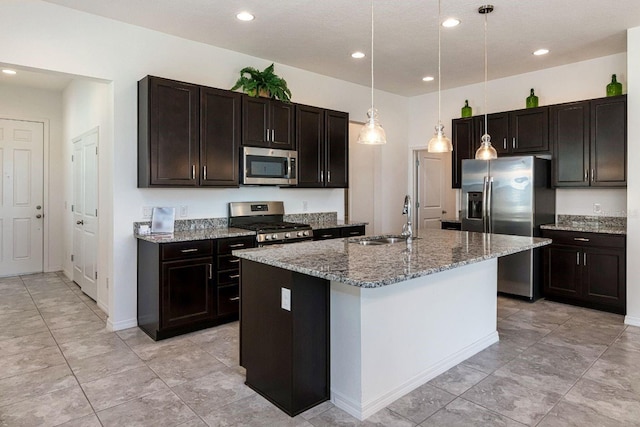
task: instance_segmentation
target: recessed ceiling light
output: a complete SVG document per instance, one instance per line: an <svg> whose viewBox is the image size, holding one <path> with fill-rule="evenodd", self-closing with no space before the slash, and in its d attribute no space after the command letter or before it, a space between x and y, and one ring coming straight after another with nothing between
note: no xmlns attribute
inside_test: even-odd
<svg viewBox="0 0 640 427"><path fill-rule="evenodd" d="M435 80L433 76L426 76L422 78L423 81L428 82Z"/></svg>
<svg viewBox="0 0 640 427"><path fill-rule="evenodd" d="M254 15L248 12L244 11L242 12L241 12L236 15L237 19L241 20L242 21L251 21L255 19Z"/></svg>
<svg viewBox="0 0 640 427"><path fill-rule="evenodd" d="M544 55L549 53L549 50L547 49L539 49L532 53L537 56Z"/></svg>
<svg viewBox="0 0 640 427"><path fill-rule="evenodd" d="M460 20L459 20L455 18L449 18L442 22L442 26L447 28L454 27L460 24Z"/></svg>
<svg viewBox="0 0 640 427"><path fill-rule="evenodd" d="M17 72L13 70L9 69L3 69L2 71L4 74L13 75L17 74Z"/></svg>
<svg viewBox="0 0 640 427"><path fill-rule="evenodd" d="M364 56L366 55L362 52L358 51L351 54L352 58L359 59L366 57Z"/></svg>

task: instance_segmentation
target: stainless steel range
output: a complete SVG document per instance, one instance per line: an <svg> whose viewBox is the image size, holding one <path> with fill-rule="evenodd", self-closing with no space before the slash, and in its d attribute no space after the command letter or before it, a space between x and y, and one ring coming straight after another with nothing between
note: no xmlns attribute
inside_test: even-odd
<svg viewBox="0 0 640 427"><path fill-rule="evenodd" d="M313 232L309 224L287 222L283 221L284 211L284 205L282 201L272 201L270 202L233 202L229 203L229 226L239 228L252 230L256 232L256 238L258 246L274 244L290 243L313 239Z"/></svg>

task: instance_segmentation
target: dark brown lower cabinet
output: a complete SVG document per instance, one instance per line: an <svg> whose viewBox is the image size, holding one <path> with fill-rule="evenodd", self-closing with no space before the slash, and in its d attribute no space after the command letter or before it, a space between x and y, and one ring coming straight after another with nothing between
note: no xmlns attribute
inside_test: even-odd
<svg viewBox="0 0 640 427"><path fill-rule="evenodd" d="M351 237L360 236L365 234L365 225L359 225L357 226L351 226L328 228L318 229L314 230L314 236L313 240L322 240L338 238Z"/></svg>
<svg viewBox="0 0 640 427"><path fill-rule="evenodd" d="M243 259L241 266L240 364L246 369L246 384L292 417L330 398L329 339L329 281ZM290 309L284 308L283 295L290 291Z"/></svg>
<svg viewBox="0 0 640 427"><path fill-rule="evenodd" d="M621 314L626 314L626 237L622 235L611 235L596 233L583 233L567 231L558 231L542 230L542 236L553 239L553 244L546 247L544 251L544 265L545 271L544 294L545 298Z"/></svg>

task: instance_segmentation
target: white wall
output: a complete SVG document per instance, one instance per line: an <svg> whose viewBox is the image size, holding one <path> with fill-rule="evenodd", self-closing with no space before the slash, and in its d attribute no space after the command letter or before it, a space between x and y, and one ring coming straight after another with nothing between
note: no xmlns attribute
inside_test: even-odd
<svg viewBox="0 0 640 427"><path fill-rule="evenodd" d="M617 74L618 79L623 85L623 92L627 91L627 55L623 53L614 55L490 81L487 85L487 113L491 113L525 108L525 99L534 87L540 106L601 97L606 96L606 86L611 80L611 74ZM602 203L602 208L614 213L626 210L626 190L606 190L607 194L603 195L602 191L587 189L557 191L558 214L593 214L593 203ZM437 121L437 93L409 98L409 146L424 145L430 136ZM448 90L442 92L442 119L447 135L451 137L451 119L460 117L460 110L467 98L475 116L484 113L484 83L480 83ZM449 204L447 210L451 212L456 212L457 191L453 190L447 199ZM573 201L577 202L573 207L559 198L567 195ZM491 78L491 64L489 64L489 78Z"/></svg>
<svg viewBox="0 0 640 427"><path fill-rule="evenodd" d="M99 128L98 139L99 152L98 175L98 220L99 234L97 268L98 274L97 303L104 311L108 312L109 302L106 275L101 273L109 271L111 256L109 252L109 237L111 233L110 211L111 203L108 196L111 194L110 183L103 179L103 171L111 168L111 162L109 154L113 128L112 120L113 112L111 84L77 79L70 83L63 93L63 107L64 113L62 166L64 170L64 218L63 226L64 234L64 272L69 278L73 278L73 270L70 256L73 252L73 214L70 207L74 203L73 196L73 167L71 161L71 156L73 152L73 140L95 128Z"/></svg>
<svg viewBox="0 0 640 427"><path fill-rule="evenodd" d="M245 188L238 190L164 190L137 189L137 81L148 74L222 88L232 87L240 69L246 66L267 67L269 61L214 47L76 11L41 1L4 0L0 5L0 62L22 66L68 73L111 81L111 99L113 111L112 133L101 140L101 163L105 158L106 166L100 170L101 179L107 183L105 192L101 186L101 211L111 233L106 244L107 253L112 255L105 275L100 277L111 282L109 290L109 327L120 329L136 325L136 242L132 235L132 222L140 220L142 206L165 205L189 205L190 217L225 216L227 201L274 198L283 199L288 212L300 212L303 199L309 199L309 210L336 211L343 215L343 190L281 190L273 188ZM396 213L406 191L407 105L405 98L382 92L376 92L376 104L390 143L382 148L381 162L376 171L377 191L381 199L390 202L377 205L382 230L396 230L403 220ZM276 64L276 72L286 79L293 93L292 101L350 112L352 120L364 120L370 101L369 88L285 66Z"/></svg>
<svg viewBox="0 0 640 427"><path fill-rule="evenodd" d="M628 31L627 37L629 86L627 91L628 109L628 172L627 205L628 212L627 223L627 312L626 323L640 327L640 264L637 259L640 252L640 120L637 119L640 115L640 26Z"/></svg>
<svg viewBox="0 0 640 427"><path fill-rule="evenodd" d="M54 271L62 269L63 255L59 249L59 245L63 238L62 227L62 220L63 200L60 196L63 184L62 175L63 170L62 161L62 92L8 85L0 85L0 118L34 119L46 122L45 133L48 127L48 145L45 137L45 161L48 167L45 168L45 194L44 207L46 230L49 232L45 234L45 257L43 261L43 267L45 271Z"/></svg>

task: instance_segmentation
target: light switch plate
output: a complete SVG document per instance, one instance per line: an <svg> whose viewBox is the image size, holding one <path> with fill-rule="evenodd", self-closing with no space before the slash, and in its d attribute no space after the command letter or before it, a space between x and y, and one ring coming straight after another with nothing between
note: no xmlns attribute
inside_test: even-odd
<svg viewBox="0 0 640 427"><path fill-rule="evenodd" d="M291 311L291 290L287 288L281 288L281 308L288 311Z"/></svg>

